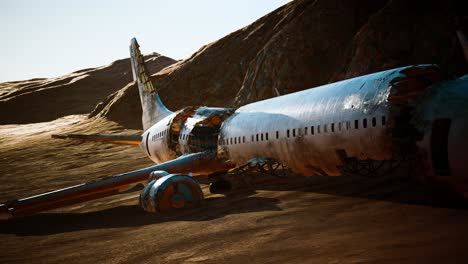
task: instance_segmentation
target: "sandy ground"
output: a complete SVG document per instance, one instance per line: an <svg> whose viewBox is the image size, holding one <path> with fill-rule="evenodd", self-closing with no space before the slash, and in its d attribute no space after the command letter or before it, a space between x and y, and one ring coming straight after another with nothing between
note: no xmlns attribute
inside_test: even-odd
<svg viewBox="0 0 468 264"><path fill-rule="evenodd" d="M267 176L246 177L248 183L226 196L208 194L204 184L207 202L203 208L156 215L143 212L137 205L137 192L119 195L68 207L9 222L0 222L0 263L263 263L468 263L468 212L466 203L440 196L402 176L366 178L358 177L301 177L288 174L288 177L278 178ZM79 123L85 116L71 116L51 122L25 125L0 126L0 201L22 197L144 167L152 164L137 147L132 147L50 139L50 134L75 131L92 132L136 133L139 131L124 131L113 123L102 121Z"/></svg>

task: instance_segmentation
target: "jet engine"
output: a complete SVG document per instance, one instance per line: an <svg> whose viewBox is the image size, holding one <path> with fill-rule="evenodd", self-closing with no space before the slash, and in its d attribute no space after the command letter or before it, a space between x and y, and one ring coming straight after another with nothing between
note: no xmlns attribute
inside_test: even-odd
<svg viewBox="0 0 468 264"><path fill-rule="evenodd" d="M184 208L192 208L201 206L204 201L204 196L199 184L192 177L178 174L169 174L163 171L158 171L151 173L150 181L143 190L140 195L139 204L145 211L154 213Z"/></svg>

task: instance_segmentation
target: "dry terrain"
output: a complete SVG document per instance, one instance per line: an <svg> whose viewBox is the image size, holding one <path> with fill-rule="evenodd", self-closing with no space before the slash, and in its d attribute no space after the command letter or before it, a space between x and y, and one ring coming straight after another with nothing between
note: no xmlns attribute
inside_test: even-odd
<svg viewBox="0 0 468 264"><path fill-rule="evenodd" d="M356 177L315 177L305 178L288 173L286 177L251 176L228 196L208 194L204 184L207 202L204 208L167 213L162 215L145 213L137 205L137 192L110 197L7 222L0 222L0 263L189 263L193 262L208 263L411 263L466 263L468 256L466 249L468 241L468 211L465 203L432 193L428 188L414 183L401 173L385 177L364 178ZM100 119L88 120L83 116L69 116L52 122L20 125L0 126L1 147L0 152L0 200L30 195L140 168L152 164L137 147L119 146L50 139L50 134L75 131L92 132L137 133L133 130L124 130L114 123Z"/></svg>

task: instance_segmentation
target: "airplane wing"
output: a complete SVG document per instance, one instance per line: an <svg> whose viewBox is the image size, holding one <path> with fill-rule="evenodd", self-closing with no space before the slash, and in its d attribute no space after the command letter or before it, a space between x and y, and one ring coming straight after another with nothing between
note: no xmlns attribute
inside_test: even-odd
<svg viewBox="0 0 468 264"><path fill-rule="evenodd" d="M132 145L138 146L142 139L142 135L117 135L95 134L55 134L50 137L57 139L74 139L92 141L99 141L107 143L117 144Z"/></svg>
<svg viewBox="0 0 468 264"><path fill-rule="evenodd" d="M171 173L178 173L185 174L194 173L194 175L205 175L214 169L220 171L229 169L229 165L225 162L216 158L216 154L211 152L200 152L197 153L185 155L173 160L141 169L106 178L53 191L36 195L29 197L10 201L0 204L0 219L7 219L15 217L30 215L35 213L95 199L113 195L129 190L134 186L140 183L147 183L151 172L161 170Z"/></svg>

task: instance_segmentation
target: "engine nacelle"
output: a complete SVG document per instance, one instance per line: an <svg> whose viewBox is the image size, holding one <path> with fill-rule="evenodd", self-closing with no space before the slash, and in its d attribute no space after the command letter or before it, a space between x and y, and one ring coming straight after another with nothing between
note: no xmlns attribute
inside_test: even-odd
<svg viewBox="0 0 468 264"><path fill-rule="evenodd" d="M169 175L169 173L167 171L157 170L158 171L154 171L150 173L148 182L150 182L154 180L157 180L165 176Z"/></svg>
<svg viewBox="0 0 468 264"><path fill-rule="evenodd" d="M151 179L150 181L140 194L139 204L146 212L161 212L176 209L200 207L204 201L204 196L199 184L190 176L175 174L171 174L156 178L160 175L165 173L160 171L155 171L154 174L155 179Z"/></svg>

